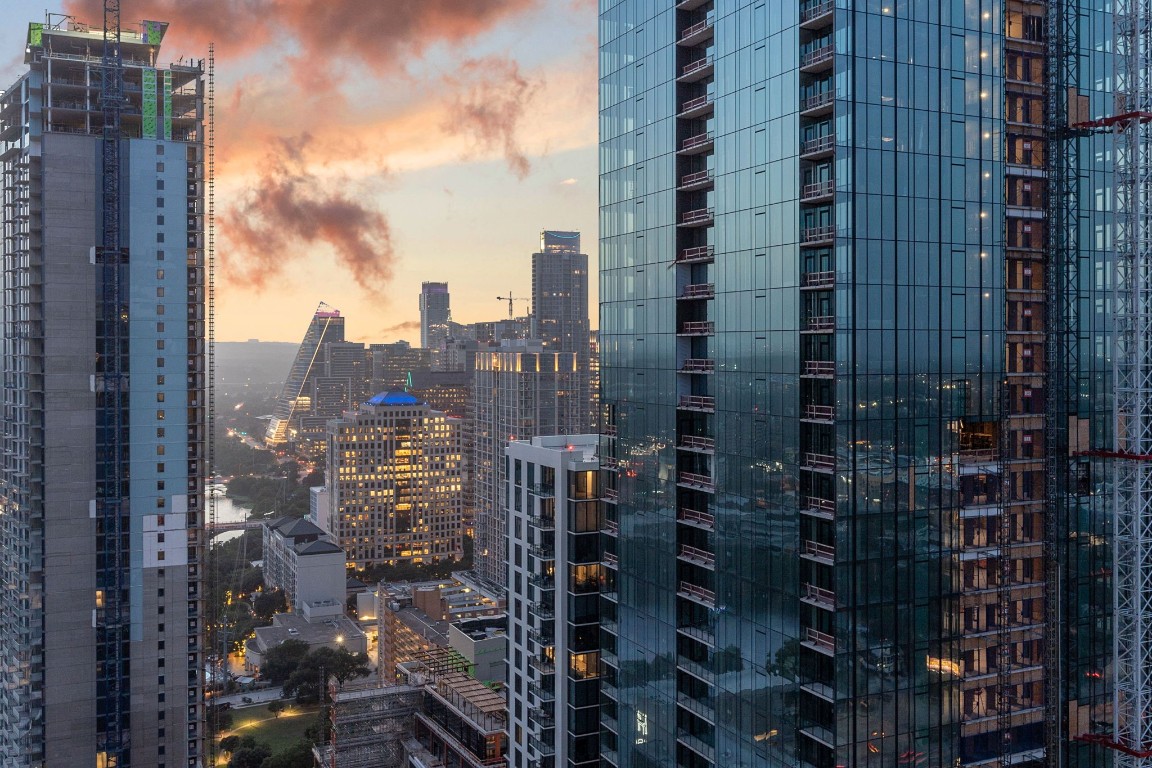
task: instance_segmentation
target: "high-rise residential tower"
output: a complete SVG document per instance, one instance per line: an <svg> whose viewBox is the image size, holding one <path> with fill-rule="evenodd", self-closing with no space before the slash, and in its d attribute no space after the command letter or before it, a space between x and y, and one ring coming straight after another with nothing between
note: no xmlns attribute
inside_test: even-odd
<svg viewBox="0 0 1152 768"><path fill-rule="evenodd" d="M184 59L164 67L158 61L167 23L147 21L109 33L52 13L47 23L29 24L23 72L0 96L0 176L3 185L0 356L2 416L0 487L0 765L23 768L72 765L194 767L204 762L203 668L204 482L208 469L206 331L210 224L206 211L205 61Z"/></svg>
<svg viewBox="0 0 1152 768"><path fill-rule="evenodd" d="M433 350L433 359L449 334L449 324L451 319L449 285L443 282L423 282L419 299L421 339L421 348Z"/></svg>
<svg viewBox="0 0 1152 768"><path fill-rule="evenodd" d="M345 550L348 564L359 568L384 563L392 565L402 562L434 563L463 556L461 521L463 499L461 430L459 420L431 409L428 404L407 393L396 391L375 395L355 411L329 421L326 470L327 512L323 522Z"/></svg>
<svg viewBox="0 0 1152 768"><path fill-rule="evenodd" d="M507 342L499 349L477 355L473 390L474 438L474 463L476 528L475 565L477 574L493 588L503 588L507 577L507 519L505 503L507 472L504 450L509 441L529 439L541 435L579 434L588 408L574 396L574 385L578 367L576 354L544 353L537 342Z"/></svg>
<svg viewBox="0 0 1152 768"><path fill-rule="evenodd" d="M591 418L591 375L589 367L590 345L590 329L588 295L588 255L581 252L579 232L545 230L541 233L540 250L532 255L532 291L533 337L543 341L545 351L576 354L578 362L576 397L589 404L589 414Z"/></svg>
<svg viewBox="0 0 1152 768"><path fill-rule="evenodd" d="M339 311L321 302L310 321L279 398L266 432L265 441L270 447L279 447L295 440L301 416L312 411L312 388L322 367L316 364L319 359L323 364L325 347L331 343L344 341L345 319Z"/></svg>
<svg viewBox="0 0 1152 768"><path fill-rule="evenodd" d="M1083 454L1111 441L1111 138L1068 133L1073 116L1112 114L1111 5L1095 0L824 1L610 0L601 4L601 362L606 515L605 563L611 563L604 601L603 756L618 766L879 766L1106 765L1108 751L1077 737L1111 730L1110 562L1105 462Z"/></svg>

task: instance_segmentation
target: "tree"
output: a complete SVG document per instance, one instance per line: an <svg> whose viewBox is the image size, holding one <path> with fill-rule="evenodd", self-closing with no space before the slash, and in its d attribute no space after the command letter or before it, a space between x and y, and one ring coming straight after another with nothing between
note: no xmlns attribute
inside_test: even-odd
<svg viewBox="0 0 1152 768"><path fill-rule="evenodd" d="M298 704L319 702L322 684L333 677L342 685L349 679L366 676L371 672L370 660L365 653L354 654L342 648L337 651L327 647L321 647L312 651L300 663L284 683L283 687L285 696L294 696Z"/></svg>
<svg viewBox="0 0 1152 768"><path fill-rule="evenodd" d="M314 764L312 752L312 743L301 739L285 749L268 758L262 763L261 768L312 768Z"/></svg>
<svg viewBox="0 0 1152 768"><path fill-rule="evenodd" d="M258 743L253 746L243 746L233 752L228 763L228 768L261 768L263 763L272 753L270 748L265 743Z"/></svg>
<svg viewBox="0 0 1152 768"><path fill-rule="evenodd" d="M219 746L222 751L230 754L236 751L241 746L241 737L237 735L230 735L221 739Z"/></svg>
<svg viewBox="0 0 1152 768"><path fill-rule="evenodd" d="M239 594L248 594L254 592L262 586L263 582L263 572L261 568L257 567L251 567L244 570L240 576L239 585Z"/></svg>
<svg viewBox="0 0 1152 768"><path fill-rule="evenodd" d="M262 676L275 684L283 683L297 668L309 652L309 645L301 640L289 639L266 652L261 670Z"/></svg>
<svg viewBox="0 0 1152 768"><path fill-rule="evenodd" d="M287 705L281 700L272 700L267 707L267 711L277 717L283 712Z"/></svg>
<svg viewBox="0 0 1152 768"><path fill-rule="evenodd" d="M793 638L782 645L775 653L775 663L767 665L769 672L791 681L795 681L798 673L798 663L801 646L800 639Z"/></svg>
<svg viewBox="0 0 1152 768"><path fill-rule="evenodd" d="M274 613L285 611L287 607L285 595L281 590L278 589L267 592L260 592L252 601L252 608L257 618L265 622L270 622Z"/></svg>

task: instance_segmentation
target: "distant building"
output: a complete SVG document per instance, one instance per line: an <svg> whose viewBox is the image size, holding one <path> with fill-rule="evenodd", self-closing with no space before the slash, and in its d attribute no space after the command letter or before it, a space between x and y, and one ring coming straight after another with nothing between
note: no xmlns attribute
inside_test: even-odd
<svg viewBox="0 0 1152 768"><path fill-rule="evenodd" d="M532 337L543 341L545 352L571 353L577 355L576 398L589 405L589 416L591 416L591 375L590 371L591 343L589 311L589 262L587 254L581 252L580 232L544 230L540 237L540 250L532 255L532 303L534 324ZM592 421L580 426L579 431L589 431Z"/></svg>
<svg viewBox="0 0 1152 768"><path fill-rule="evenodd" d="M277 520L265 521L263 525L263 576L266 587L282 590L291 609L299 612L308 603L332 601L343 602L345 591L346 571L344 550L330 539L328 533L309 520L298 518L282 518Z"/></svg>
<svg viewBox="0 0 1152 768"><path fill-rule="evenodd" d="M368 353L370 361L370 392L380 392L406 389L411 376L426 373L431 370L431 349L412 347L405 340L393 343L370 345Z"/></svg>
<svg viewBox="0 0 1152 768"><path fill-rule="evenodd" d="M601 559L600 535L616 536L616 528L605 528L598 488L598 434L541 437L510 443L505 452L512 469L506 496L511 556L508 563L509 644L508 648L510 732L529 734L527 739L516 739L511 746L511 765L537 765L545 761L564 768L598 765L600 720L599 713L600 642L599 633L601 589L615 601L610 563Z"/></svg>
<svg viewBox="0 0 1152 768"><path fill-rule="evenodd" d="M507 575L507 528L505 499L507 476L504 448L510 440L525 440L543 434L579 434L587 418L588 403L579 399L577 388L577 356L573 353L546 353L530 342L506 342L506 347L477 356L473 395L475 407L474 471L476 494L476 528L475 567L477 574L492 586L503 588Z"/></svg>
<svg viewBox="0 0 1152 768"><path fill-rule="evenodd" d="M498 682L502 684L507 681L508 668L507 663L508 648L507 615L500 615L487 618L480 618L456 622L449 626L449 647L456 651L470 663L473 676L480 681L488 683Z"/></svg>
<svg viewBox="0 0 1152 768"><path fill-rule="evenodd" d="M447 282L423 282L419 299L421 338L421 347L435 351L439 349L448 335L449 323L451 319L450 298Z"/></svg>
<svg viewBox="0 0 1152 768"><path fill-rule="evenodd" d="M426 402L403 392L388 392L373 397L355 411L329 422L326 469L328 512L325 521L345 551L348 563L358 568L381 563L432 562L463 557L461 522L463 496L462 479L461 429L459 421L429 407Z"/></svg>
<svg viewBox="0 0 1152 768"><path fill-rule="evenodd" d="M265 442L272 447L280 447L295 440L299 417L311 411L311 394L309 388L316 376L316 361L325 344L344 341L344 320L339 311L322 302L312 317L275 407L265 435Z"/></svg>
<svg viewBox="0 0 1152 768"><path fill-rule="evenodd" d="M473 536L475 519L474 456L474 436L475 422L474 405L472 397L473 371L465 370L411 372L408 382L407 392L425 401L435 410L441 411L450 416L458 418L461 431L462 481L463 494L462 501L462 530L465 535Z"/></svg>
<svg viewBox="0 0 1152 768"><path fill-rule="evenodd" d="M405 744L409 757L409 768L429 768L446 765L473 768L502 768L509 765L505 757L508 743L506 702L503 695L463 672L450 672L429 677L426 673L408 672L407 684L424 683L424 699L422 707L415 713L414 738Z"/></svg>

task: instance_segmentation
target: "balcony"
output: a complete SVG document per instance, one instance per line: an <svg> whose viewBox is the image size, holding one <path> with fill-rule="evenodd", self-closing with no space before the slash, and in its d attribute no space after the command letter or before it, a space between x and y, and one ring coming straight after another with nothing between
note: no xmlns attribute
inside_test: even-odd
<svg viewBox="0 0 1152 768"><path fill-rule="evenodd" d="M690 734L682 728L677 728L676 733L677 741L696 754L705 761L711 763L715 763L715 748L697 737Z"/></svg>
<svg viewBox="0 0 1152 768"><path fill-rule="evenodd" d="M529 627L527 630L527 636L539 645L544 646L551 646L555 643L554 627L551 623L540 627Z"/></svg>
<svg viewBox="0 0 1152 768"><path fill-rule="evenodd" d="M817 315L806 318L803 322L801 333L829 333L835 330L835 317L830 315Z"/></svg>
<svg viewBox="0 0 1152 768"><path fill-rule="evenodd" d="M619 568L619 557L614 553L608 552L604 552L601 559L602 564L610 568L618 570Z"/></svg>
<svg viewBox="0 0 1152 768"><path fill-rule="evenodd" d="M806 203L824 203L829 201L834 197L835 189L835 184L833 180L822 180L815 182L804 184L801 191L801 202Z"/></svg>
<svg viewBox="0 0 1152 768"><path fill-rule="evenodd" d="M619 535L619 523L614 520L606 519L601 530L604 533L614 537Z"/></svg>
<svg viewBox="0 0 1152 768"><path fill-rule="evenodd" d="M709 551L688 545L680 545L678 552L678 558L685 561L711 569L715 569L715 555Z"/></svg>
<svg viewBox="0 0 1152 768"><path fill-rule="evenodd" d="M715 334L715 323L712 321L691 321L682 323L677 335L682 336L691 336L695 337L704 336L711 336Z"/></svg>
<svg viewBox="0 0 1152 768"><path fill-rule="evenodd" d="M555 518L550 516L545 517L541 516L532 516L528 517L528 526L544 531L555 530Z"/></svg>
<svg viewBox="0 0 1152 768"><path fill-rule="evenodd" d="M806 558L826 565L830 565L834 564L835 558L835 548L834 546L810 540L804 540L802 543L801 555Z"/></svg>
<svg viewBox="0 0 1152 768"><path fill-rule="evenodd" d="M538 701L547 702L555 701L555 692L550 688L540 686L534 683L528 683L528 691L535 696Z"/></svg>
<svg viewBox="0 0 1152 768"><path fill-rule="evenodd" d="M549 544L529 544L527 549L530 555L542 560L555 560L555 546L553 542Z"/></svg>
<svg viewBox="0 0 1152 768"><path fill-rule="evenodd" d="M827 90L809 96L802 99L800 107L801 117L813 118L823 116L831 113L834 108L835 96L833 91Z"/></svg>
<svg viewBox="0 0 1152 768"><path fill-rule="evenodd" d="M801 601L828 610L836 610L836 598L835 593L831 590L819 587L809 583L802 584Z"/></svg>
<svg viewBox="0 0 1152 768"><path fill-rule="evenodd" d="M706 94L684 101L681 105L681 110L678 116L683 119L692 119L701 117L712 112L714 108L714 100L710 94Z"/></svg>
<svg viewBox="0 0 1152 768"><path fill-rule="evenodd" d="M681 508L677 510L677 520L682 523L707 530L714 530L715 526L715 518L712 514L688 508Z"/></svg>
<svg viewBox="0 0 1152 768"><path fill-rule="evenodd" d="M600 468L609 471L618 471L622 466L623 462L618 458L609 456L600 458Z"/></svg>
<svg viewBox="0 0 1152 768"><path fill-rule="evenodd" d="M617 426L613 424L609 424L603 426L601 430L601 435L607 437L615 438L617 435Z"/></svg>
<svg viewBox="0 0 1152 768"><path fill-rule="evenodd" d="M677 703L697 715L706 720L714 725L716 722L716 715L711 703L703 699L691 697L683 693L677 693Z"/></svg>
<svg viewBox="0 0 1152 768"><path fill-rule="evenodd" d="M820 378L833 378L835 374L835 361L805 360L801 376L805 377Z"/></svg>
<svg viewBox="0 0 1152 768"><path fill-rule="evenodd" d="M801 230L801 244L808 245L827 244L831 243L835 240L836 232L835 226L831 225L823 225L825 226L806 227Z"/></svg>
<svg viewBox="0 0 1152 768"><path fill-rule="evenodd" d="M683 66L681 75L677 78L679 82L698 82L712 76L714 72L714 61L713 56L709 55L703 57Z"/></svg>
<svg viewBox="0 0 1152 768"><path fill-rule="evenodd" d="M716 601L714 592L710 590L691 583L686 581L681 581L679 584L678 595L685 598L704 605L710 608L715 608Z"/></svg>
<svg viewBox="0 0 1152 768"><path fill-rule="evenodd" d="M690 358L685 360L680 370L682 372L696 374L715 374L715 360L707 358Z"/></svg>
<svg viewBox="0 0 1152 768"><path fill-rule="evenodd" d="M817 272L807 272L802 275L800 289L803 290L817 290L830 289L835 286L835 277L836 273L833 271L819 271Z"/></svg>
<svg viewBox="0 0 1152 768"><path fill-rule="evenodd" d="M555 498L555 489L551 485L543 484L532 484L527 487L528 492L533 495L543 498Z"/></svg>
<svg viewBox="0 0 1152 768"><path fill-rule="evenodd" d="M801 414L801 420L805 421L821 423L832 423L835 418L835 407L826 405L815 405L807 404L803 406Z"/></svg>
<svg viewBox="0 0 1152 768"><path fill-rule="evenodd" d="M714 257L714 247L709 245L707 246L699 246L682 249L677 256L676 262L681 264L704 263L712 262Z"/></svg>
<svg viewBox="0 0 1152 768"><path fill-rule="evenodd" d="M697 227L708 226L712 224L714 220L714 210L711 208L703 208L683 212L679 226L684 227Z"/></svg>
<svg viewBox="0 0 1152 768"><path fill-rule="evenodd" d="M529 613L544 621L552 621L555 617L555 613L554 606L542 603L534 602L529 602Z"/></svg>
<svg viewBox="0 0 1152 768"><path fill-rule="evenodd" d="M535 656L530 659L530 666L539 672L544 675L555 674L556 670L554 660L547 657Z"/></svg>
<svg viewBox="0 0 1152 768"><path fill-rule="evenodd" d="M836 142L836 135L826 135L806 140L801 143L800 152L801 159L813 161L830 157L834 154Z"/></svg>
<svg viewBox="0 0 1152 768"><path fill-rule="evenodd" d="M700 625L694 626L691 625L687 626L679 626L676 631L693 640L713 648L716 646L715 634L713 628L707 625Z"/></svg>
<svg viewBox="0 0 1152 768"><path fill-rule="evenodd" d="M602 491L601 499L614 504L618 502L619 498L617 489L611 488L607 488Z"/></svg>
<svg viewBox="0 0 1152 768"><path fill-rule="evenodd" d="M714 397L708 396L682 395L679 399L677 407L680 410L685 410L712 413L716 411L716 402Z"/></svg>
<svg viewBox="0 0 1152 768"><path fill-rule="evenodd" d="M710 188L714 185L714 173L710 170L704 170L684 175L681 178L681 182L678 190L683 192L702 190Z"/></svg>
<svg viewBox="0 0 1152 768"><path fill-rule="evenodd" d="M802 456L801 468L824 472L833 472L835 469L835 456L812 452L805 452Z"/></svg>
<svg viewBox="0 0 1152 768"><path fill-rule="evenodd" d="M683 30L677 44L686 47L693 47L713 38L713 23L711 19L705 19L688 27Z"/></svg>
<svg viewBox="0 0 1152 768"><path fill-rule="evenodd" d="M801 27L807 29L817 29L831 24L834 7L834 0L823 0L816 2L812 2L802 6L800 15Z"/></svg>
<svg viewBox="0 0 1152 768"><path fill-rule="evenodd" d="M705 153L711 151L714 146L714 134L709 131L683 139L679 155L696 155Z"/></svg>
<svg viewBox="0 0 1152 768"><path fill-rule="evenodd" d="M683 291L678 298L687 300L700 299L712 299L715 295L715 287L713 283L705 283L703 284L692 284L686 285Z"/></svg>
<svg viewBox="0 0 1152 768"><path fill-rule="evenodd" d="M715 439L708 437L692 435L686 435L681 437L677 447L681 449L697 452L712 453L715 449Z"/></svg>
<svg viewBox="0 0 1152 768"><path fill-rule="evenodd" d="M808 74L830 70L833 65L835 53L834 45L828 44L814 50L812 50L802 55L800 65L800 71Z"/></svg>
<svg viewBox="0 0 1152 768"><path fill-rule="evenodd" d="M807 627L801 642L803 646L808 647L830 656L835 654L836 645L835 636Z"/></svg>
<svg viewBox="0 0 1152 768"><path fill-rule="evenodd" d="M711 492L715 492L715 486L713 478L707 475L696 473L681 471L678 476L678 485L702 491Z"/></svg>
<svg viewBox="0 0 1152 768"><path fill-rule="evenodd" d="M539 590L546 591L554 591L556 587L554 575L548 574L530 574L528 577L528 582Z"/></svg>

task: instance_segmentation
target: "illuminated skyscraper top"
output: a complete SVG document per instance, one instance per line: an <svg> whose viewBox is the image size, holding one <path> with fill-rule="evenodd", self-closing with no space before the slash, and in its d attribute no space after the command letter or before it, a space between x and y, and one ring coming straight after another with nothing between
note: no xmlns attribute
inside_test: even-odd
<svg viewBox="0 0 1152 768"><path fill-rule="evenodd" d="M284 445L293 439L292 421L299 413L310 411L310 402L304 402L307 383L314 373L314 367L325 344L344 341L344 319L337 310L321 302L312 318L287 378L266 433L265 442L272 447Z"/></svg>

